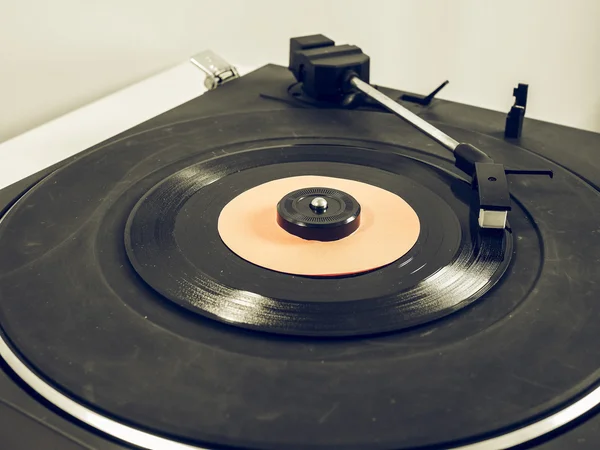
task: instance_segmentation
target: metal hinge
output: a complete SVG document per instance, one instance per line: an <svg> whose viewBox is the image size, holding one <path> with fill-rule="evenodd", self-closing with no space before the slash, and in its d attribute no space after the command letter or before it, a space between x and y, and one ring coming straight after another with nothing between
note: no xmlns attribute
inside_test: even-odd
<svg viewBox="0 0 600 450"><path fill-rule="evenodd" d="M235 66L231 65L220 56L209 50L207 50L192 57L190 60L193 64L199 68L207 75L204 83L206 88L210 90L214 89L223 84L234 79L239 78L239 73Z"/></svg>

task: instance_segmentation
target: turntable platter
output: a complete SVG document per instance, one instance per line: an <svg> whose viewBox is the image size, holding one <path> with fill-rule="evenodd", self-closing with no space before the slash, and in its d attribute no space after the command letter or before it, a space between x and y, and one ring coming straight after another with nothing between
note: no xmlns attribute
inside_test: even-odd
<svg viewBox="0 0 600 450"><path fill-rule="evenodd" d="M198 447L233 446L248 448L412 448L431 445L459 446L505 432L550 415L587 391L598 377L599 358L588 344L598 339L595 317L599 314L594 275L600 241L582 239L597 232L600 215L598 192L577 176L552 163L556 180L516 179L510 184L514 199L508 232L480 235L470 203L470 187L447 159L429 151L430 141L389 115L352 111L294 109L220 116L218 133L211 118L173 124L118 141L87 154L46 178L13 206L0 223L0 319L3 339L22 362L52 388L102 416L156 436ZM348 277L312 278L271 271L237 257L220 239L217 227L219 212L233 199L253 187L277 178L309 175L337 177L374 185L394 192L409 185L425 187L403 197L422 221L417 242L401 259L413 257L405 273L394 265ZM292 327L290 318L313 317L308 323L337 330L363 327L360 336L340 338L282 336L270 314L266 323L248 323L244 317L221 315L237 299L242 305L259 298L303 306L282 317L284 327ZM508 152L515 167L540 166L538 156L492 138L452 128L453 135L473 138L499 161ZM392 307L407 307L404 287L418 296L411 314L390 315L390 298L403 300ZM388 332L372 334L371 323L388 323ZM171 205L160 216L144 206ZM130 227L135 245L126 250L127 223ZM326 320L316 321L323 310L331 311ZM419 252L430 262L420 269ZM168 189L152 197L160 183Z"/></svg>

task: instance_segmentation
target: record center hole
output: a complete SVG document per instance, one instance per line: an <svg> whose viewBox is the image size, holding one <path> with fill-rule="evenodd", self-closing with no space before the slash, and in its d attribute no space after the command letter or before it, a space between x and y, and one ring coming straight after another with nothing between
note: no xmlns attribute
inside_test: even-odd
<svg viewBox="0 0 600 450"><path fill-rule="evenodd" d="M498 180L494 177L490 177L489 176L488 181L493 182Z"/></svg>

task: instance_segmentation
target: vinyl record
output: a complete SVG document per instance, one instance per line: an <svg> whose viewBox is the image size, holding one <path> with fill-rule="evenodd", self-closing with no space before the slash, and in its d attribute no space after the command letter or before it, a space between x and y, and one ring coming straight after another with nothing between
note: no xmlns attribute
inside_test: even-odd
<svg viewBox="0 0 600 450"><path fill-rule="evenodd" d="M328 336L358 335L401 329L436 319L468 305L492 287L507 267L511 253L511 235L503 230L481 230L473 220L473 191L468 183L431 166L408 158L399 158L395 165L386 169L356 166L369 158L375 165L380 155L363 149L339 146L308 145L290 148L284 162L280 160L281 149L256 149L251 152L218 158L218 163L227 168L221 171L210 161L186 168L158 184L134 208L125 230L125 242L129 258L139 275L162 295L191 310L222 321L259 330L286 334ZM363 182L402 197L419 218L418 238L409 251L375 273L325 280L291 277L249 264L230 250L220 239L218 222L222 209L241 193L273 180L281 180L281 173L287 178L327 174L331 177L351 180L357 176ZM227 275L227 285L214 281L214 272L223 270L233 261L241 267ZM326 154L330 161L314 161ZM426 183L422 185L413 180L418 178ZM430 190L435 188L444 198Z"/></svg>

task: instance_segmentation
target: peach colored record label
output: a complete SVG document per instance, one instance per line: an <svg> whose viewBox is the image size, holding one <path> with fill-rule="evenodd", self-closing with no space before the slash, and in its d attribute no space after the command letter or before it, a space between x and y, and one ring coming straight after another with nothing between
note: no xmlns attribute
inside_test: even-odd
<svg viewBox="0 0 600 450"><path fill-rule="evenodd" d="M222 210L218 220L218 230L222 240L232 251L245 260L268 269L291 274L311 276L330 276L354 274L375 269L391 263L406 254L415 244L420 232L419 218L411 206L400 197L381 188L357 181L321 176L297 176L268 182L248 190L231 200ZM341 190L353 196L361 205L361 226L351 235L338 241L326 242L304 240L285 231L277 223L277 203L287 194L295 190L310 187L325 187Z"/></svg>

